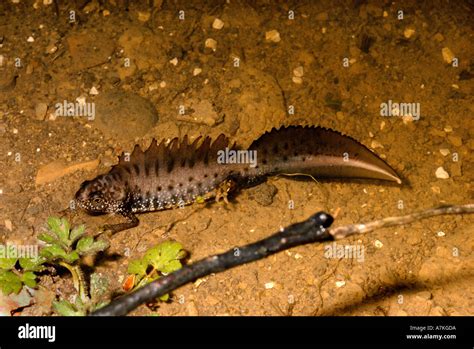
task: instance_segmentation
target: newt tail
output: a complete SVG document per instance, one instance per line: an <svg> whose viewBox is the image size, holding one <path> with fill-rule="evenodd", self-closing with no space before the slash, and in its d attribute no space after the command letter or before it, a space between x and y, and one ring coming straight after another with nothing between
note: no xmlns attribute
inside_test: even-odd
<svg viewBox="0 0 474 349"><path fill-rule="evenodd" d="M117 164L110 171L82 184L75 197L78 206L84 209L90 214L118 213L128 218L129 222L107 227L115 232L136 226L140 223L134 214L174 208L205 200L225 198L228 192L241 188L255 185L264 181L269 176L280 174L303 174L318 177L341 178L368 178L402 183L401 179L389 165L366 147L355 140L336 131L319 127L289 126L267 132L252 143L246 151L229 144L229 139L222 134L213 141L208 137L199 137L189 144L187 135L180 141L177 137L167 144L163 139L159 144L154 139L146 151L142 151L137 144L129 158L122 153Z"/></svg>

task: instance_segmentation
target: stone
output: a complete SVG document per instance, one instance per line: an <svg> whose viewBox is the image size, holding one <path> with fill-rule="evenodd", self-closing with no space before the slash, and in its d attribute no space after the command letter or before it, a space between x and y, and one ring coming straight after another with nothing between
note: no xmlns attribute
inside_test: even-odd
<svg viewBox="0 0 474 349"><path fill-rule="evenodd" d="M0 92L5 92L10 91L14 89L16 85L16 81L18 76L16 72L12 69L8 70L2 70L4 69L0 70Z"/></svg>
<svg viewBox="0 0 474 349"><path fill-rule="evenodd" d="M404 31L404 37L408 39L412 37L413 35L414 33L415 35L415 30L411 28L409 28L407 27Z"/></svg>
<svg viewBox="0 0 474 349"><path fill-rule="evenodd" d="M446 156L450 154L450 153L449 149L443 148L438 151L444 156Z"/></svg>
<svg viewBox="0 0 474 349"><path fill-rule="evenodd" d="M52 182L64 176L81 170L86 171L90 171L94 170L98 167L99 163L98 159L90 161L82 162L71 164L67 164L62 161L64 160L56 160L39 168L36 176L35 183L36 185L40 185Z"/></svg>
<svg viewBox="0 0 474 349"><path fill-rule="evenodd" d="M142 22L146 22L150 19L151 13L148 11L138 11L138 20Z"/></svg>
<svg viewBox="0 0 474 349"><path fill-rule="evenodd" d="M68 45L70 55L72 58L74 64L74 68L78 70L94 67L107 62L109 58L113 53L115 48L114 45L115 40L113 40L104 33L94 32L89 30L79 33L70 35L66 40Z"/></svg>
<svg viewBox="0 0 474 349"><path fill-rule="evenodd" d="M280 34L277 30L270 30L272 31L267 31L265 34L265 39L268 41L272 42L277 43L281 41Z"/></svg>
<svg viewBox="0 0 474 349"><path fill-rule="evenodd" d="M455 57L453 53L448 47L444 47L442 50L442 56L444 61L449 64L452 64L452 62Z"/></svg>
<svg viewBox="0 0 474 349"><path fill-rule="evenodd" d="M444 40L444 36L440 33L436 33L433 37L434 40L438 42L442 42Z"/></svg>
<svg viewBox="0 0 474 349"><path fill-rule="evenodd" d="M449 175L443 167L438 167L435 173L436 177L436 178L443 179L448 179L450 177Z"/></svg>
<svg viewBox="0 0 474 349"><path fill-rule="evenodd" d="M300 77L294 76L293 75L292 80L295 84L301 84L303 83L303 79Z"/></svg>
<svg viewBox="0 0 474 349"><path fill-rule="evenodd" d="M304 73L304 69L303 66L299 66L293 70L293 75L296 77L303 77Z"/></svg>
<svg viewBox="0 0 474 349"><path fill-rule="evenodd" d="M379 142L375 140L372 140L370 148L371 147L373 149L380 148L384 148L384 146Z"/></svg>
<svg viewBox="0 0 474 349"><path fill-rule="evenodd" d="M152 103L146 99L134 93L117 90L117 91L102 92L95 100L96 106L96 115L94 125L106 135L112 138L118 138L122 140L132 140L137 137L143 137L158 121L158 115Z"/></svg>
<svg viewBox="0 0 474 349"><path fill-rule="evenodd" d="M277 192L277 188L273 185L268 183L264 183L260 185L249 189L248 190L248 194L250 199L255 200L259 205L264 206L268 206L272 204L274 197Z"/></svg>
<svg viewBox="0 0 474 349"><path fill-rule="evenodd" d="M200 124L206 125L211 127L222 122L224 118L218 114L214 109L212 103L208 100L202 100L190 99L188 108L193 110L192 114L188 115L179 115L177 118L178 121L182 121L191 123Z"/></svg>
<svg viewBox="0 0 474 349"><path fill-rule="evenodd" d="M211 38L207 38L205 42L205 47L214 50L212 51L216 51L217 47L217 41Z"/></svg>
<svg viewBox="0 0 474 349"><path fill-rule="evenodd" d="M47 111L48 107L49 106L45 103L39 102L41 103L37 103L35 107L35 116L37 120L39 120L43 121L45 118Z"/></svg>
<svg viewBox="0 0 474 349"><path fill-rule="evenodd" d="M218 30L222 29L224 26L224 22L218 18L215 18L214 22L213 20L212 28Z"/></svg>
<svg viewBox="0 0 474 349"><path fill-rule="evenodd" d="M462 138L458 136L450 135L447 137L449 142L453 145L457 147L458 147L462 146L463 142L462 143Z"/></svg>

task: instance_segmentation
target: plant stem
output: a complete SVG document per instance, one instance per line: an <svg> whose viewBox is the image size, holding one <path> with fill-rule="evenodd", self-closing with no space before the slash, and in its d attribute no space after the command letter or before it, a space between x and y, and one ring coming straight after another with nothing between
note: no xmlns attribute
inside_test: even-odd
<svg viewBox="0 0 474 349"><path fill-rule="evenodd" d="M75 288L78 292L81 300L86 305L89 301L86 290L86 285L83 273L79 266L77 265L72 265L61 260L58 264L68 269L72 275L73 280L73 284Z"/></svg>

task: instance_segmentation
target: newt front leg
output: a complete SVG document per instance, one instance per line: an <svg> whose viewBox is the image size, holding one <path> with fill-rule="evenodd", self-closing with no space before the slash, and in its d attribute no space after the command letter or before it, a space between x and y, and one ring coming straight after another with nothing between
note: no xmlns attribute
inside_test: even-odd
<svg viewBox="0 0 474 349"><path fill-rule="evenodd" d="M103 226L103 230L109 231L113 234L117 233L121 231L129 229L135 227L139 225L139 219L132 213L125 213L127 214L123 214L123 216L129 219L129 222L114 224L108 224Z"/></svg>

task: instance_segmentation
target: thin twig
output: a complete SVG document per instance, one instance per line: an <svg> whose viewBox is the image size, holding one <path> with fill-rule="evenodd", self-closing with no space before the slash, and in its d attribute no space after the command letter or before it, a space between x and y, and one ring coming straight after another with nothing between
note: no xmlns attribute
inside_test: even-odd
<svg viewBox="0 0 474 349"><path fill-rule="evenodd" d="M237 266L261 259L278 252L303 244L332 240L327 229L332 223L333 219L328 213L319 212L304 221L294 224L282 230L267 238L245 246L234 248L224 253L208 257L159 279L137 290L114 301L110 304L90 314L97 316L116 316L125 315L143 303L151 301L168 293L173 290L194 280L211 274L224 271Z"/></svg>
<svg viewBox="0 0 474 349"><path fill-rule="evenodd" d="M418 220L440 215L453 214L474 213L474 204L466 204L464 205L442 206L404 216L387 218L363 224L352 224L328 229L333 221L332 216L323 212L319 212L305 221L292 225L265 239L242 247L237 247L222 254L208 257L157 280L141 288L114 301L110 304L92 313L91 315L102 316L118 316L125 315L140 305L162 296L198 278L203 277L212 273L221 272L240 265L264 258L270 255L296 246L314 242L321 242L334 239L341 239L356 234L363 234L383 227L396 226L411 223Z"/></svg>
<svg viewBox="0 0 474 349"><path fill-rule="evenodd" d="M453 214L474 213L474 204L466 204L464 205L458 205L442 206L425 210L404 216L390 217L362 224L353 224L331 228L328 232L336 239L342 239L355 234L361 234L373 231L384 227L397 226L411 223L418 220L440 215Z"/></svg>

